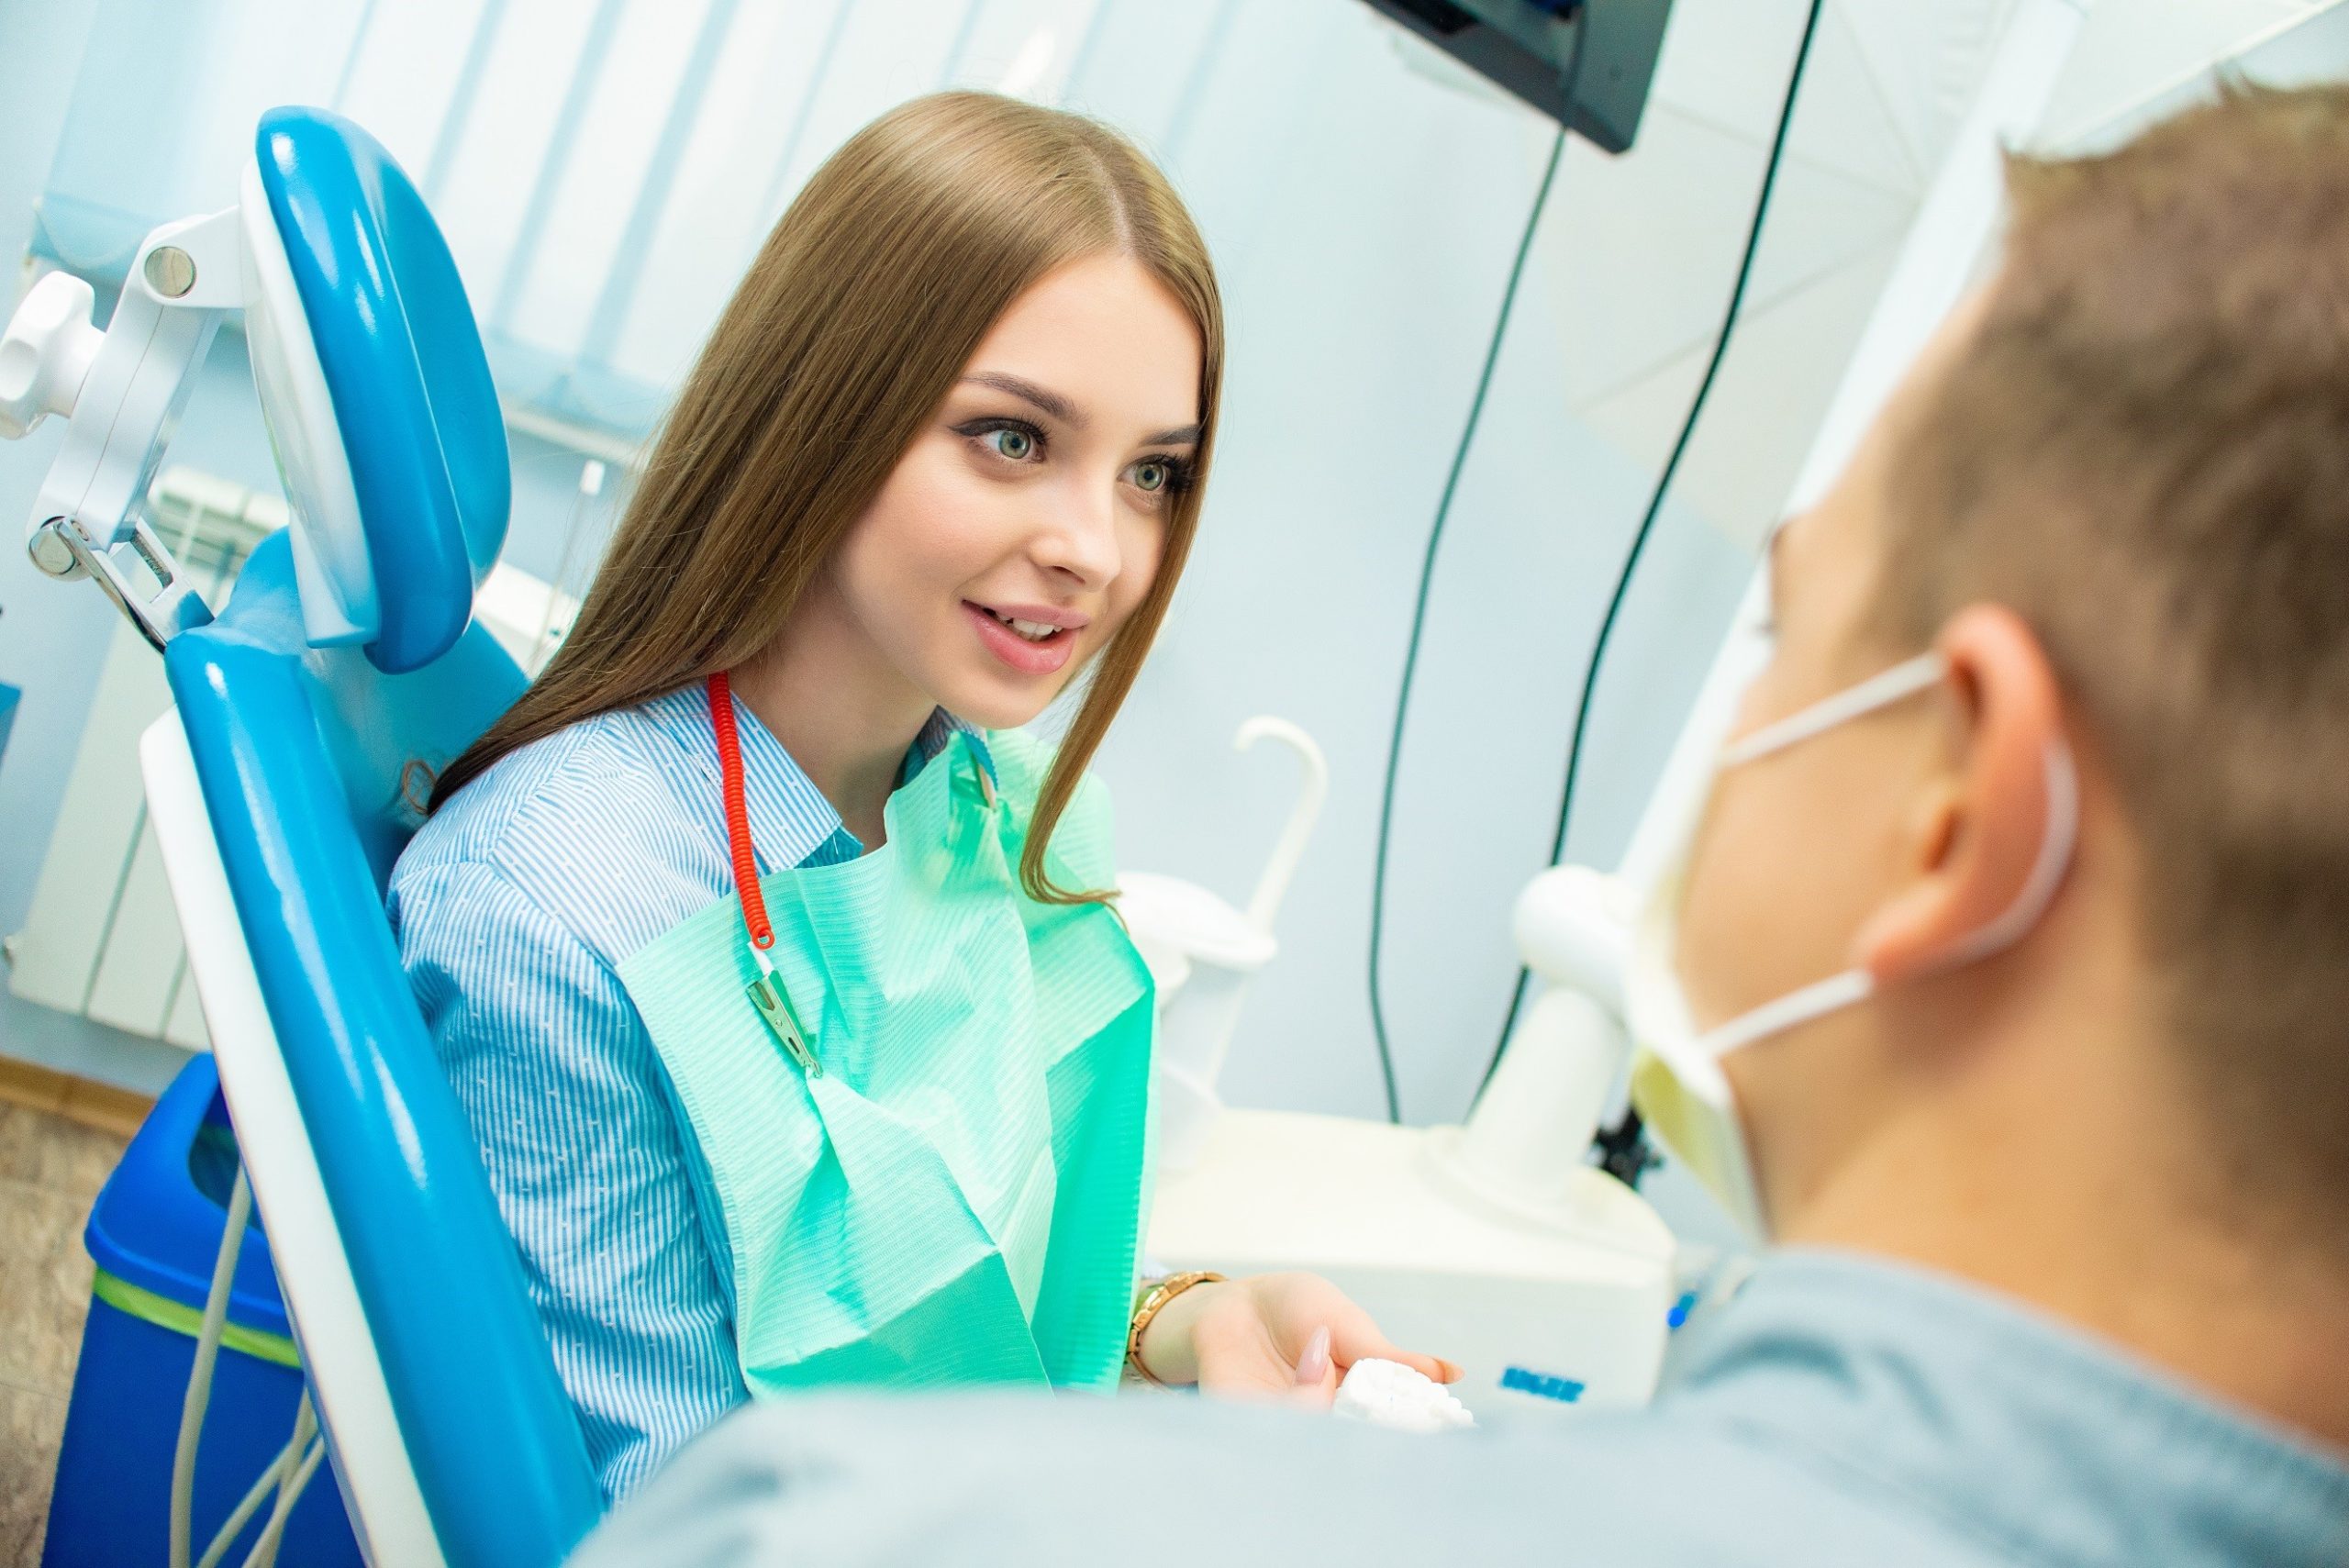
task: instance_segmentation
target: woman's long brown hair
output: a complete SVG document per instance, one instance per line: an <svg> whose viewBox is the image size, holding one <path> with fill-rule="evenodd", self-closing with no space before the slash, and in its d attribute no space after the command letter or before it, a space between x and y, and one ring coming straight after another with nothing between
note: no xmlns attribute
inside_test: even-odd
<svg viewBox="0 0 2349 1568"><path fill-rule="evenodd" d="M672 409L569 638L522 698L434 782L434 810L509 752L599 713L638 704L741 664L765 650L1007 307L1055 267L1097 252L1124 253L1150 271L1191 315L1201 336L1199 479L1210 456L1224 350L1220 302L1206 245L1165 177L1120 134L1084 117L985 93L947 93L910 101L863 128L817 172L777 225L725 311ZM1030 896L1061 904L1098 899L1100 891L1059 888L1043 869L1049 839L1149 651L1189 551L1203 491L1196 483L1172 505L1158 573L1148 594L1106 648L1035 808L1019 872Z"/></svg>

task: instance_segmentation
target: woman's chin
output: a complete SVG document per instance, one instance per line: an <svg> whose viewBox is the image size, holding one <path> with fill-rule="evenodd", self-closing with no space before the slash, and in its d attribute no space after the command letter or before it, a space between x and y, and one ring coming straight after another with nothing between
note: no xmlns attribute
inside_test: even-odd
<svg viewBox="0 0 2349 1568"><path fill-rule="evenodd" d="M992 681L960 681L941 695L940 706L965 723L983 729L996 730L1019 728L1035 720L1059 694L1065 682L1019 683L1025 689L1006 689L1006 683Z"/></svg>

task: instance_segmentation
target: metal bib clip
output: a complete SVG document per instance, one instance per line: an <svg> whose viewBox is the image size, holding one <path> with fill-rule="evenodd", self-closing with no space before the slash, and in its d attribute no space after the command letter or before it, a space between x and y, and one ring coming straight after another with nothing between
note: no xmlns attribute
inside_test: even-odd
<svg viewBox="0 0 2349 1568"><path fill-rule="evenodd" d="M763 974L746 987L749 997L782 1047L811 1079L823 1077L823 1067L805 1039L803 1031L783 987L772 974Z"/></svg>

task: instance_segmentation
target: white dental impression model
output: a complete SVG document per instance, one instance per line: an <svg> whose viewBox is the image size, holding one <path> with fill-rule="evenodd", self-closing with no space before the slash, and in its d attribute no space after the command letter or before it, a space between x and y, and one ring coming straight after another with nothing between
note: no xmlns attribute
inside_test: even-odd
<svg viewBox="0 0 2349 1568"><path fill-rule="evenodd" d="M1467 1408L1442 1385L1411 1367L1397 1362L1373 1358L1354 1362L1339 1388L1332 1409L1333 1415L1404 1431L1431 1433L1473 1427L1475 1419Z"/></svg>

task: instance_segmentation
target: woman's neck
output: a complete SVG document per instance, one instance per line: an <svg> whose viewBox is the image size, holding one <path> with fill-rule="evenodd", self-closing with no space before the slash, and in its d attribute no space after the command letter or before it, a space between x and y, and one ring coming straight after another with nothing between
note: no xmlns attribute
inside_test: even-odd
<svg viewBox="0 0 2349 1568"><path fill-rule="evenodd" d="M884 809L896 784L906 756L934 712L934 704L886 660L843 611L826 583L810 589L774 644L732 673L733 689L841 816L843 824L869 852L885 840Z"/></svg>

